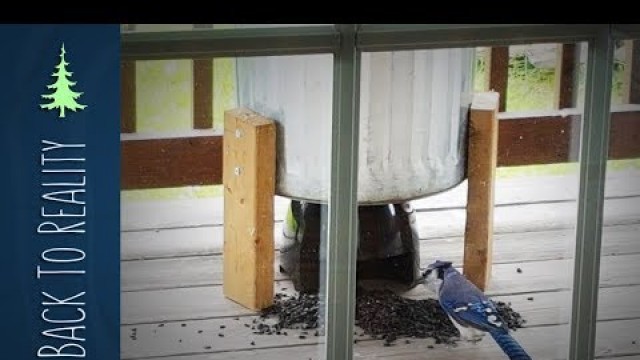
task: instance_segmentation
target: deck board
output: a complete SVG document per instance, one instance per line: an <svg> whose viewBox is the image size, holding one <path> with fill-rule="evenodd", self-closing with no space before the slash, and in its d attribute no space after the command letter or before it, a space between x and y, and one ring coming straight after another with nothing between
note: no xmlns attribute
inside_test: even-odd
<svg viewBox="0 0 640 360"><path fill-rule="evenodd" d="M124 232L182 227L196 227L206 225L221 225L223 221L223 198L209 199L190 200L136 201L122 204L121 227ZM578 186L578 179L577 174L569 175L523 177L500 179L496 181L495 203L498 209L512 205L535 204L553 202L576 202ZM640 170L635 170L609 172L605 186L605 196L610 199L614 199L640 195ZM426 210L464 209L466 202L466 181L451 190L413 202L415 209ZM275 220L282 220L288 201L285 197L275 197Z"/></svg>
<svg viewBox="0 0 640 360"><path fill-rule="evenodd" d="M228 326L223 339L217 336L221 322L212 321L208 324L188 324L184 328L179 324L172 324L159 329L154 325L147 328L137 328L137 341L131 341L126 331L122 336L123 350L120 357L124 360L131 359L169 357L173 360L262 359L260 360L319 359L322 338L311 337L303 340L290 336L241 336L246 331L240 320L235 325L232 320L223 322ZM505 358L495 343L489 337L476 344L462 343L455 347L434 344L431 339L415 339L409 344L402 343L392 347L383 347L380 341L364 340L354 345L354 359L369 359L373 358L406 360L425 359L498 359ZM566 351L568 347L569 328L567 324L553 326L535 327L520 329L512 334L535 359L566 359ZM598 357L607 357L640 354L640 346L632 343L639 337L636 329L640 329L640 319L604 321L598 324L600 333L596 345L596 353ZM134 343L131 348L125 347L130 343ZM427 345L433 345L434 349L428 349ZM250 345L251 340L255 341L255 346ZM196 330L204 330L199 335Z"/></svg>
<svg viewBox="0 0 640 360"><path fill-rule="evenodd" d="M151 323L207 320L215 318L226 318L254 316L256 314L224 298L220 287L205 287L129 293L123 298L123 307L122 322L123 326L132 326ZM495 300L508 302L528 320L528 326L539 325L550 325L568 322L570 312L565 311L571 299L571 294L569 290L559 291L510 295L495 295L491 297ZM599 320L610 320L640 317L640 307L635 306L640 290L639 285L610 287L601 289L601 303L610 305L601 307L599 311ZM283 282L274 287L278 291L282 285L291 288L289 282ZM532 301L527 299L533 297Z"/></svg>
<svg viewBox="0 0 640 360"><path fill-rule="evenodd" d="M128 292L122 292L122 320L123 324L156 321L184 319L193 318L194 314L205 317L216 316L232 316L251 313L238 305L224 299L219 285L186 287L189 283L177 283L172 286L168 283L163 289ZM534 262L519 266L514 264L494 265L494 278L486 294L493 296L519 294L538 296L543 292L552 292L570 289L571 269L571 260L561 260ZM601 286L605 288L612 287L621 287L640 284L640 255L605 256L602 261ZM288 282L280 281L274 285L277 290L283 287L291 287ZM516 267L522 267L523 274L516 274ZM137 289L144 289L144 286Z"/></svg>
<svg viewBox="0 0 640 360"><path fill-rule="evenodd" d="M123 232L121 255L124 260L150 258L221 253L223 243L222 226L208 225L201 225L197 227L193 227L127 232ZM498 237L502 234L513 233L523 233L567 229L573 237L577 216L576 203L550 203L519 205L495 208L494 234ZM416 218L417 229L421 240L463 236L464 232L466 213L464 209L454 209L452 210L430 211L417 213ZM605 226L632 224L640 223L640 197L628 197L630 198L610 199L605 201L605 209L603 222ZM276 243L281 236L281 224L277 223L274 230Z"/></svg>
<svg viewBox="0 0 640 360"><path fill-rule="evenodd" d="M214 285L222 285L222 256L218 255L202 256L123 262L121 268L121 286L124 291L132 291ZM568 256L569 252L559 253L560 259L549 259L553 254L537 253L534 248L529 253L531 258L524 262L495 263L493 267L493 279L487 291L492 294L525 292L564 289L571 285L573 262ZM602 260L602 285L618 285L635 284L640 273L640 253L604 256ZM425 267L437 258L450 260L460 267L461 259L461 251L455 255L444 257L426 244L421 247L421 266ZM634 230L628 234L628 249L639 247L640 241L632 242L637 234ZM277 253L274 265L277 280L287 279L286 275L277 271L279 255ZM517 251L518 244L516 239L501 241L516 248L510 251ZM523 270L522 274L516 274L517 267ZM610 241L604 241L607 248ZM636 227L630 228L637 231Z"/></svg>
<svg viewBox="0 0 640 360"><path fill-rule="evenodd" d="M297 338L293 329L288 337L253 335L245 326L256 314L225 298L222 293L222 209L218 201L204 200L151 201L123 206L121 282L121 359L209 360L236 359L284 360L321 358L322 337ZM497 187L493 279L488 293L495 299L508 302L528 320L527 326L514 334L535 359L565 359L568 341L575 232L577 178L573 176L552 176L535 179L502 179ZM640 178L640 171L630 171L621 176L615 173L607 179L603 234L602 263L597 350L598 358L640 360L640 307L636 305L640 295L640 182L631 180ZM423 266L437 258L450 259L459 267L462 260L466 189L465 183L451 191L415 202ZM501 359L500 349L488 338L475 345L464 343L454 348L438 345L433 349L426 349L432 340L416 340L411 344L383 347L380 341L362 340L354 348L355 359ZM279 221L288 202L280 197L276 203L276 240L281 230ZM277 291L284 287L291 292L292 284L278 272L274 287ZM423 298L425 293L415 290L404 295ZM224 337L217 337L224 323ZM129 337L135 327L136 341Z"/></svg>
<svg viewBox="0 0 640 360"><path fill-rule="evenodd" d="M221 248L211 239L218 229L207 227L203 228L172 229L153 232L140 232L145 236L135 239L123 239L122 250L122 260L128 261L161 259L193 256L216 255L222 254ZM574 251L572 244L575 240L575 229L561 229L555 230L519 233L511 233L495 234L494 239L494 263L499 263L566 258ZM605 226L603 230L603 255L640 252L640 241L634 233L640 233L640 223L630 225L615 225ZM461 252L463 248L463 238L459 236L442 238L422 239L423 249L422 257L431 253L446 258L455 259L456 262L461 261ZM517 241L517 247L508 242Z"/></svg>

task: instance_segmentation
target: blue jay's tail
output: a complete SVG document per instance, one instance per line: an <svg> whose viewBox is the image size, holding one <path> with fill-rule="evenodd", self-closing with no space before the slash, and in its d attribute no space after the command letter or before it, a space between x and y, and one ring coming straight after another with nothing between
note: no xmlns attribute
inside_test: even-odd
<svg viewBox="0 0 640 360"><path fill-rule="evenodd" d="M519 344L508 332L504 331L491 331L490 333L491 335L499 346L509 358L511 360L531 360L531 358L526 352Z"/></svg>

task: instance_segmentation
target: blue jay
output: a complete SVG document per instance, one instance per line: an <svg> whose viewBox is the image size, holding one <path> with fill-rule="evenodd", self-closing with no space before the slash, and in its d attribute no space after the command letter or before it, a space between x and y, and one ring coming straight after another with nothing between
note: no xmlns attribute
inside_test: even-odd
<svg viewBox="0 0 640 360"><path fill-rule="evenodd" d="M440 305L459 331L462 339L476 342L481 340L485 333L489 333L504 352L512 360L532 360L526 352L510 334L506 324L499 314L493 302L478 288L453 267L452 263L438 260L427 267L419 281L436 294Z"/></svg>

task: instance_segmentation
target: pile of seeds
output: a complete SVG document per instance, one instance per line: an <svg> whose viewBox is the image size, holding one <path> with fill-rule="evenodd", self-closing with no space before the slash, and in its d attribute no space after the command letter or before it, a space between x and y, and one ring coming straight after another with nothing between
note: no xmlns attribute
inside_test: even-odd
<svg viewBox="0 0 640 360"><path fill-rule="evenodd" d="M453 343L459 333L435 299L415 300L402 297L390 291L358 291L356 306L356 325L362 329L360 336L368 335L375 339L383 339L386 346L390 346L399 338L433 338L436 343ZM277 293L272 306L262 311L254 332L258 334L285 334L282 329L304 329L302 339L308 334L308 330L319 328L319 300L318 295L312 294L289 295L284 293ZM521 328L526 321L505 302L495 302L496 307L510 329ZM313 334L318 337L319 331L315 330Z"/></svg>
<svg viewBox="0 0 640 360"><path fill-rule="evenodd" d="M277 323L272 326L260 323L268 328L262 327L266 331L272 330L271 327L277 330L286 328L291 329L314 329L318 328L318 322L319 300L318 295L302 293L296 296L291 296L284 293L276 293L273 305L265 309L261 313L261 318L265 319L273 316L277 317Z"/></svg>
<svg viewBox="0 0 640 360"><path fill-rule="evenodd" d="M436 343L453 343L455 339L459 335L457 330L435 299L416 300L408 299L389 291L363 292L358 298L356 310L356 325L363 329L365 334L384 339L386 343L392 342L400 337L427 338L433 338ZM525 322L521 315L513 310L510 305L502 302L495 302L499 314L503 317L509 328L514 329L522 327Z"/></svg>
<svg viewBox="0 0 640 360"><path fill-rule="evenodd" d="M363 329L366 334L381 337L387 342L394 341L397 337L434 338L436 343L449 343L457 335L457 331L436 300L432 299L420 300L414 300L403 298L391 292L369 292L360 295L356 309L356 325Z"/></svg>

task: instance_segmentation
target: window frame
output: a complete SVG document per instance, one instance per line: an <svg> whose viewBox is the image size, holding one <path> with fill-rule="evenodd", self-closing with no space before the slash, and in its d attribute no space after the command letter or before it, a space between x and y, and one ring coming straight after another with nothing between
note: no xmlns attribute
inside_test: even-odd
<svg viewBox="0 0 640 360"><path fill-rule="evenodd" d="M359 129L359 77L361 52L485 46L505 46L534 43L555 43L586 42L588 46L587 73L585 87L584 115L581 124L580 138L578 210L576 216L576 228L571 327L569 360L594 359L604 196L605 172L608 155L611 83L614 39L640 38L640 24L525 24L521 25L509 24L337 24L333 26L315 26L268 28L230 29L122 34L121 56L123 60L139 60L312 54L331 53L334 57L331 175L327 253L326 358L350 360L353 355L353 338L357 241L339 241L346 239L357 239L357 181Z"/></svg>

